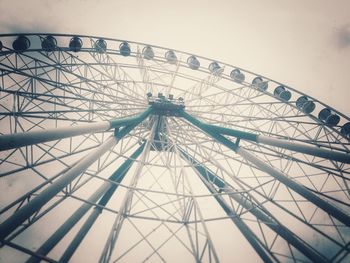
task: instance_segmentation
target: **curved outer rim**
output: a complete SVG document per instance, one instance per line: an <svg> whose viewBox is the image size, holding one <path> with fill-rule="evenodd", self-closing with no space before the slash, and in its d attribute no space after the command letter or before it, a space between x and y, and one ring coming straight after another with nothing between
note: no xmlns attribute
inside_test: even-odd
<svg viewBox="0 0 350 263"><path fill-rule="evenodd" d="M266 77L238 67L222 62L204 57L195 55L199 59L205 60L209 62L208 64L213 61L217 62L222 66L226 66L230 68L235 68L240 70L245 73L247 73L254 76L258 76L279 86L283 86L301 96L306 96L322 106L330 109L341 116L349 122L350 118L341 113L316 99L281 83ZM24 33L20 34L4 34L0 35L0 41L2 37L15 37L19 35L34 36L41 38L47 36L68 37L70 38L74 36L92 39L93 41L101 39L101 37L83 35L63 34L41 33ZM128 43L135 45L150 46L157 49L167 51L172 50L180 54L191 56L192 54L187 52L183 52L178 50L170 49L154 45L150 45L139 42L128 41ZM126 40L122 40L110 38L102 38L103 39L108 41L119 42L123 42ZM307 116L318 122L322 123L318 118L313 115L309 114L304 114ZM78 52L85 52L89 51L94 50L94 46L85 48ZM266 95L278 99L277 97L273 96L273 92L265 92L261 91ZM24 52L43 51L43 49L31 49L31 48ZM114 52L119 50L115 49L107 48L107 52L115 54ZM58 50L69 50L68 45L65 47L58 47ZM210 74L211 73L206 71L209 71L201 66L200 71ZM295 108L297 107L291 102L284 102ZM335 131L339 134L341 133L333 127L328 128ZM230 76L224 76L224 78L231 80ZM155 59L159 59L159 56L155 56ZM8 49L9 52L14 52L10 49ZM246 81L243 85L247 85ZM6 53L7 51L1 53ZM338 125L334 127L339 127Z"/></svg>
<svg viewBox="0 0 350 263"><path fill-rule="evenodd" d="M339 132L341 131L334 128L339 126L339 128L347 122L350 122L350 116L347 116L334 108L311 96L282 83L260 74L258 74L240 67L217 60L187 52L174 49L146 43L135 41L131 41L123 39L112 38L108 37L85 35L74 34L58 33L50 33L36 32L34 33L14 33L0 34L0 42L2 37L16 37L21 35L30 36L36 36L40 38L47 36L66 37L76 37L94 39L103 39L109 41L121 43L126 42L134 45L149 46L165 51L172 50L177 53L192 56L192 55L200 59L207 61L208 65L213 61L218 62L220 66L224 67L228 67L234 69L239 69L243 73L261 77L269 82L271 82L279 86L279 85L283 86L289 90L298 94L301 96L306 96L311 99L316 103L320 105L318 108L316 105L315 109L320 108L328 108L341 117L346 120L344 122L333 127L328 125L328 129L329 128L345 138L345 136ZM319 120L316 114L315 115L306 113L303 113L315 121L320 123L326 125L326 124ZM39 51L44 50L41 48L30 48L22 53L28 52ZM83 47L79 52L94 50L93 45L89 48ZM260 91L267 95L280 100L279 98L273 95L273 92L266 92ZM110 51L117 51L117 49L108 48L108 44L105 52L110 53ZM284 102L298 109L294 104L288 101L282 101ZM68 45L65 47L58 47L58 50L63 49L70 50ZM229 75L230 71L225 78L232 80ZM199 70L204 71L201 64ZM161 58L155 55L154 59ZM244 85L251 84L246 82ZM210 74L208 69L208 74ZM9 49L10 51L13 49ZM4 52L0 52L0 54Z"/></svg>

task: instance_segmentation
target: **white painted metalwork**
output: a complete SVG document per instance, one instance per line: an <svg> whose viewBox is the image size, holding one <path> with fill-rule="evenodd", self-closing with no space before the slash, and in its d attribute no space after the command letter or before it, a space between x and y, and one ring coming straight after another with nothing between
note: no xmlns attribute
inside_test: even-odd
<svg viewBox="0 0 350 263"><path fill-rule="evenodd" d="M350 258L350 230L348 220L350 213L349 117L317 99L267 77L223 62L169 48L122 40L80 35L34 34L1 34L0 39L3 46L0 52L0 258L5 262L45 261L100 262L257 262L262 260L274 262L304 262L315 261L348 262ZM120 181L111 180L110 175L130 159L134 163ZM131 158L136 149L147 143L140 158ZM183 119L182 111L193 117L192 122ZM156 107L150 102L159 97ZM175 101L182 107L173 107ZM116 192L107 194L112 187Z"/></svg>

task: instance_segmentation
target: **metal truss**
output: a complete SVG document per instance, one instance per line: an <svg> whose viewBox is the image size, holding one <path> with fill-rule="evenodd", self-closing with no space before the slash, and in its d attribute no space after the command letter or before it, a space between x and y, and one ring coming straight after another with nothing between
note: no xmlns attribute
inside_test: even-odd
<svg viewBox="0 0 350 263"><path fill-rule="evenodd" d="M135 42L97 37L60 34L0 34L0 187L0 262L227 262L348 262L350 258L350 121L348 117L316 99L271 79L225 63L183 52Z"/></svg>

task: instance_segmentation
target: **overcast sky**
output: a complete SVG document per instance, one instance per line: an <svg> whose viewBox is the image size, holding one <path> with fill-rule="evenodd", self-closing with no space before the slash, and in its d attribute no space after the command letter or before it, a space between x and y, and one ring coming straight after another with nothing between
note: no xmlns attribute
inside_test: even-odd
<svg viewBox="0 0 350 263"><path fill-rule="evenodd" d="M127 0L52 0L0 0L0 33L33 32L68 33L110 37L147 43L189 52L232 64L271 78L312 96L350 116L349 96L350 82L350 15L350 0L298 0L239 0L213 0L209 1L201 0L149 0L145 1Z"/></svg>
<svg viewBox="0 0 350 263"><path fill-rule="evenodd" d="M292 0L238 1L230 0L202 1L178 0L174 1L158 0L139 1L133 0L124 1L112 0L108 1L96 0L58 0L54 1L36 0L28 1L0 0L0 22L1 32L51 32L96 35L143 42L195 53L235 65L269 77L315 97L346 114L350 115L349 99L350 33L350 0L321 0L299 1Z"/></svg>

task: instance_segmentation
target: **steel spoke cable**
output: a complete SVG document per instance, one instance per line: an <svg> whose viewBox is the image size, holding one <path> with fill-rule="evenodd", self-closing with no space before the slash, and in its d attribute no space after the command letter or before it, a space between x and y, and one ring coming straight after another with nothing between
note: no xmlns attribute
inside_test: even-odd
<svg viewBox="0 0 350 263"><path fill-rule="evenodd" d="M0 226L0 240L4 239L19 225L25 220L35 213L35 211L46 203L57 193L64 187L68 184L89 166L101 155L117 143L117 140L121 138L135 126L137 126L133 124L126 127L118 133L117 138L113 136L109 137L105 142L98 147L96 151L86 156L86 158L81 161L75 166L70 169L62 176L52 185L45 189L40 195L33 199L27 205L23 207L15 214L3 222ZM136 125L148 116L149 112L146 112L143 116L136 121Z"/></svg>
<svg viewBox="0 0 350 263"><path fill-rule="evenodd" d="M71 74L77 78L83 80L81 75L76 74L73 72L67 69L61 65L59 64L50 64L47 62L42 61L37 58L34 58L28 55L24 54L23 54L19 57L24 56L29 59L36 61L48 66L52 67L56 69L60 69L62 73L67 73ZM83 79L86 81L92 82L93 83L97 85L96 89L99 85L98 81L94 80ZM79 60L78 58L74 57L75 60ZM50 57L46 57L50 60L52 59ZM103 75L103 73L99 71L100 72L98 73ZM137 100L137 98L132 98L135 100ZM139 96L141 95L137 94L135 95ZM69 54L68 52L69 56L72 56ZM34 77L33 75L32 77Z"/></svg>
<svg viewBox="0 0 350 263"><path fill-rule="evenodd" d="M272 200L268 197L267 198L268 200ZM235 177L237 181L238 178ZM331 240L334 242L337 242L333 240ZM323 235L325 234L321 232ZM203 147L202 145L201 147ZM251 188L250 186L249 188ZM319 231L318 229L317 231ZM212 159L211 158L211 160L212 160ZM252 190L253 190L253 189L252 188ZM339 244L339 243L338 242L338 244Z"/></svg>
<svg viewBox="0 0 350 263"><path fill-rule="evenodd" d="M118 236L120 232L121 226L123 224L125 217L121 217L122 214L126 214L126 212L130 210L131 206L131 199L133 194L133 190L129 189L123 199L122 204L112 226L106 241L102 252L100 256L99 262L108 262L112 255ZM148 157L152 139L154 135L155 131L155 124L153 126L150 133L149 138L146 142L145 148L141 156L141 160L138 164L131 181L130 186L135 187L138 180L141 175L142 170L144 166L144 162Z"/></svg>
<svg viewBox="0 0 350 263"><path fill-rule="evenodd" d="M266 144L272 146L280 147L295 151L297 151L317 156L342 162L350 163L350 155L348 154L318 148L309 146L294 142L290 142L286 140L281 139L277 139L270 137L242 131L232 129L218 126L210 124L201 123L201 125L205 125L207 129L215 131L221 134L226 135L233 136L237 138L252 141L258 143Z"/></svg>
<svg viewBox="0 0 350 263"><path fill-rule="evenodd" d="M233 220L245 234L232 224L238 234L235 249L243 249L245 243L256 256L272 262L287 260L294 262L345 261L350 255L347 233L349 215L349 156L348 123L350 119L322 102L276 81L228 64L183 52L141 43L87 36L60 34L24 34L16 39L16 43L26 36L33 46L20 51L11 46L13 34L2 35L3 48L0 52L1 113L0 118L3 124L0 136L31 132L78 127L128 117L133 118L149 104L155 109L150 113L151 117L137 126L121 125L119 129L108 129L40 142L0 152L1 180L12 187L12 180L26 184L24 192L16 194L16 198L6 197L7 203L0 211L3 222L19 213L61 178L53 169L64 170L63 175L70 171L69 165L77 166L81 157L90 155L110 136L125 136L116 147L109 150L62 188L2 240L15 244L46 222L62 208L74 201L75 207L84 206L90 208L68 242L68 250L62 248L63 241L57 240L55 250L63 261L78 258L97 232L103 228L107 241L89 252L92 257L104 245L100 261L129 261L133 259L169 261L169 249L179 252L179 260L214 262L232 255L234 248L224 254L221 246L216 256L214 246L220 245L219 232L226 233ZM125 182L109 180L108 173L124 161L130 161L143 168L142 176L134 174L134 186L131 174ZM89 200L89 193L95 192L103 183L119 191L112 197L115 202L107 204L111 191L104 193L101 199ZM145 142L151 145L144 153L148 160L133 159L127 154ZM41 256L24 243L13 249L24 256ZM158 116L162 119L155 136L151 135L152 125ZM53 49L48 51L39 45L51 39L55 42ZM100 224L109 219L115 224L110 231ZM184 118L180 105L193 117L192 122ZM305 109L300 104L304 98L315 108ZM292 98L285 100L277 88L289 92ZM64 44L68 41L78 43L77 50ZM263 82L262 88L254 84L257 77ZM142 247L144 252L132 255ZM198 61L198 69L190 63ZM236 79L236 72L244 80ZM68 238L68 231L61 236ZM227 233L227 240L233 238Z"/></svg>
<svg viewBox="0 0 350 263"><path fill-rule="evenodd" d="M214 133L209 129L205 126L201 125L199 121L187 114L182 111L181 115L190 122L206 132L207 133L244 158L258 166L265 172L269 174L273 177L280 181L319 207L327 213L331 215L347 226L350 226L350 216L347 214L316 195L308 191L304 186L299 184L292 180L281 172L263 162L262 160L251 154L247 151L242 149L238 145L233 143L229 140L222 136Z"/></svg>
<svg viewBox="0 0 350 263"><path fill-rule="evenodd" d="M248 211L249 211L249 210L248 209ZM270 214L270 216L271 216L271 215ZM266 221L266 220L265 219L265 221ZM267 219L267 221L268 221L268 220Z"/></svg>
<svg viewBox="0 0 350 263"><path fill-rule="evenodd" d="M147 110L137 116L127 117L121 119L117 119L96 123L90 123L86 125L80 125L63 128L58 128L50 130L36 131L29 132L25 133L20 133L8 135L4 135L0 136L0 150L6 150L27 145L39 143L58 139L80 135L87 133L92 133L97 132L106 131L112 128L116 128L122 126L126 126L138 121L138 120L142 119L150 113L151 109L149 107Z"/></svg>
<svg viewBox="0 0 350 263"><path fill-rule="evenodd" d="M107 93L102 92L101 90L97 91L80 87L78 86L74 86L69 83L60 83L59 82L60 86L57 85L57 81L56 80L52 80L44 79L38 76L35 76L27 74L18 70L13 69L15 70L11 70L11 73L22 75L26 77L31 79L35 79L50 86L54 88L59 88L69 92L70 93L79 97L77 98L83 98L85 97L81 95L72 91L69 91L68 88L72 88L81 90L95 94L104 95L118 101L119 98ZM131 101L135 102L135 98ZM10 68L6 70L10 71ZM120 99L124 99L122 98L120 98Z"/></svg>

